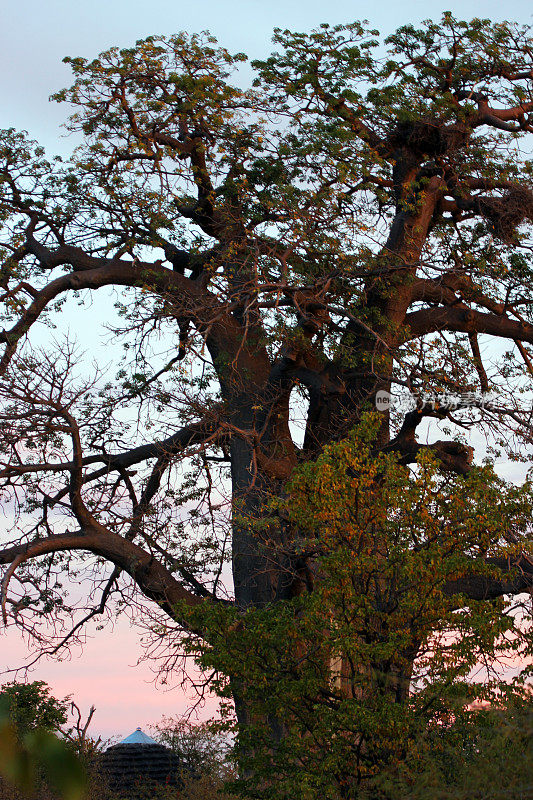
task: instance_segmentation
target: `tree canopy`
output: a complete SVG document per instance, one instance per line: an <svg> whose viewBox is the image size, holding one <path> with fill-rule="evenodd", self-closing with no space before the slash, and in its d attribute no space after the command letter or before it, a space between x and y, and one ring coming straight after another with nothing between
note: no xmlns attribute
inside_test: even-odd
<svg viewBox="0 0 533 800"><path fill-rule="evenodd" d="M404 26L383 41L367 25L323 26L308 34L275 30L273 55L254 64L253 86L243 90L238 81L243 54L231 55L207 34L147 38L128 49L112 48L95 59L69 58L75 83L53 97L74 109L68 127L82 141L70 160L52 159L23 133L3 130L0 143L1 295L4 311L0 428L2 494L15 523L0 557L6 568L1 591L2 612L42 644L43 622L56 621L49 653L73 641L86 621L105 613L113 598L126 607L143 597L156 602L143 611L166 642L169 668L177 662L184 630L202 651L208 667L226 672L241 727L255 717L247 706L258 686L225 657L231 638L255 629L259 649L253 673L263 661L260 632L280 618L294 640L293 656L306 652L306 631L291 628L303 602L316 638L325 633L319 664L310 667L316 692L328 685L330 641L311 610L327 596L328 570L336 564L330 635L339 630L338 591L350 581L349 607L362 614L367 633L350 624L337 656L342 680L332 685L343 701L373 698L399 716L410 702L414 665L437 633L449 632L465 608L476 621L488 658L505 631L518 631L518 611L508 612L508 601L531 589L530 484L515 493L473 458L484 433L491 453L526 460L531 444L533 166L527 154L533 130L533 41L529 28L481 19L463 22L446 13L440 22ZM68 337L38 346L43 323L64 329L70 306L113 290L117 314L110 322L110 363L122 343L120 364L89 366ZM407 634L402 609L402 581L416 565L432 604L396 662L384 652ZM345 502L367 475L368 508L374 515L353 547ZM353 460L352 471L320 495L309 475L332 458ZM89 600L84 610L65 592L66 577L86 579ZM269 723L269 736L288 742L282 701ZM441 500L423 493L417 480L433 469ZM401 487L388 503L384 489L393 473ZM375 677L392 670L397 691ZM361 642L373 646L370 672ZM344 441L366 456L354 461ZM379 577L365 584L365 569Z"/></svg>
<svg viewBox="0 0 533 800"><path fill-rule="evenodd" d="M37 728L52 732L57 733L67 720L69 699L59 700L52 696L50 689L44 681L34 681L30 683L21 683L13 682L5 684L0 687L0 702L4 712L10 719L15 726L20 737Z"/></svg>

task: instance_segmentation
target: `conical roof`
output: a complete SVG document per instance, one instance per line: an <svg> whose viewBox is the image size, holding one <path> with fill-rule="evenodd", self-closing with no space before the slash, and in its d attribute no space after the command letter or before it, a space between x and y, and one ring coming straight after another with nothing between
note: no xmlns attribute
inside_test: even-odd
<svg viewBox="0 0 533 800"><path fill-rule="evenodd" d="M139 726L135 731L119 743L122 744L150 744L154 745L158 744L156 741L143 732Z"/></svg>

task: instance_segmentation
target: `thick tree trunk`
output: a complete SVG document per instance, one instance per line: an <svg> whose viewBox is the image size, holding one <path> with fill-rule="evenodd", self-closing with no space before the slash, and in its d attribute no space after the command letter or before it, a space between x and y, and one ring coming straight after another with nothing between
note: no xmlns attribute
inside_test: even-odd
<svg viewBox="0 0 533 800"><path fill-rule="evenodd" d="M421 197L415 213L405 211L402 205L416 175L416 165L407 168L400 158L397 171L398 189L398 210L386 245L378 258L388 270L387 279L378 279L368 284L366 300L371 317L368 321L370 332L353 323L348 326L345 345L353 352L353 366L349 368L334 364L327 366L310 387L310 398L304 447L308 457L318 454L326 444L346 436L360 418L362 412L373 406L376 394L381 389L390 390L393 364L392 354L402 335L401 331L411 300L413 278L440 191L440 179L431 179ZM291 542L283 542L284 532L272 522L264 522L265 504L273 491L283 492L282 481L275 485L271 476L261 470L254 443L235 438L232 443L231 452L234 516L233 525L233 570L236 598L239 608L259 607L290 598L301 586L295 564L283 558L282 551L289 552ZM372 701L377 696L387 696L394 703L404 704L408 700L410 681L419 643L414 643L409 650L383 663L355 664L342 653L331 654L324 670L330 685L341 697ZM241 397L232 405L236 427L251 429L254 421L254 399ZM234 681L235 708L241 726L249 725L254 713L244 701L241 683ZM273 749L283 739L285 727L278 719L267 718L263 722L271 732ZM385 412L376 445L384 449L390 442L389 417ZM262 443L275 447L275 429L263 436ZM374 636L379 639L382 623L376 613Z"/></svg>

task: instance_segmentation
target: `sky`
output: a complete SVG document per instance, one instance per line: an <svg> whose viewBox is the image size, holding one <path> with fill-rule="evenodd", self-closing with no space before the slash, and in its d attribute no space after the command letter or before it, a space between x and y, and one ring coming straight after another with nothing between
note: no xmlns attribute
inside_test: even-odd
<svg viewBox="0 0 533 800"><path fill-rule="evenodd" d="M443 10L450 10L465 18L480 16L495 19L510 18L527 24L533 21L532 7L529 0L507 0L506 4L493 0L466 0L462 2L413 0L406 4L388 0L373 4L343 0L234 0L204 0L197 2L178 0L94 0L90 4L67 0L2 0L0 14L0 89L1 95L0 126L26 129L42 143L54 149L68 150L68 142L56 147L61 124L65 116L65 108L46 102L50 94L69 83L70 69L61 62L65 55L91 57L113 45L129 46L137 40L151 34L169 34L182 30L193 32L207 29L217 36L222 45L235 52L243 51L252 57L262 57L269 52L272 29L276 27L305 30L323 23L344 23L367 17L373 26L388 33L405 22L417 22L426 18L439 19Z"/></svg>
<svg viewBox="0 0 533 800"><path fill-rule="evenodd" d="M176 0L94 0L82 3L69 0L3 0L0 11L0 128L24 129L47 148L48 154L68 154L73 143L60 128L68 113L66 107L47 101L50 94L70 84L70 68L61 61L66 55L92 57L113 45L127 46L151 34L171 34L181 30L192 32L210 30L229 51L245 52L252 58L264 58L271 50L270 40L274 26L307 31L323 22L334 24L368 18L372 26L387 34L404 23L415 23L427 18L438 20L444 10L450 10L459 18L478 16L495 20L510 19L527 24L533 24L532 0L467 0L462 2L415 0L403 4L390 0L372 4L339 0L203 0L195 2ZM57 697L71 694L84 711L93 703L97 706L92 729L93 734L124 737L139 725L146 727L165 715L177 715L185 712L191 702L179 685L169 690L154 687L154 674L147 664L135 666L141 652L138 631L125 619L112 630L92 633L83 651L76 651L71 659L57 663L41 661L29 677L48 681ZM22 664L27 652L16 632L0 636L0 684L3 669ZM81 341L93 339L94 312L79 318L86 328L78 331ZM205 717L214 713L214 702L209 702L200 713Z"/></svg>

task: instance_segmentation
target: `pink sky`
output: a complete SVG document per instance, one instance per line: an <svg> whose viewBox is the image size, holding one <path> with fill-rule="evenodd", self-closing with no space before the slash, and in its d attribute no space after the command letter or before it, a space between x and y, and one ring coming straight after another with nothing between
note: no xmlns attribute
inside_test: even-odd
<svg viewBox="0 0 533 800"><path fill-rule="evenodd" d="M172 688L154 686L154 671L148 663L135 664L142 654L139 630L131 626L127 617L121 617L113 629L104 629L88 639L83 648L74 651L71 659L60 662L43 659L34 666L28 676L28 680L44 680L51 686L54 696L60 698L71 694L85 717L92 704L97 708L90 729L92 736L118 736L121 740L139 725L144 729L160 720L164 716L178 716L187 712L194 702L192 694L188 696L179 685ZM0 637L0 684L13 679L12 675L2 674L5 669L23 665L29 652L17 630L11 628L6 632L3 628ZM203 708L196 712L201 719L206 719L216 714L217 704L216 698L210 698Z"/></svg>

